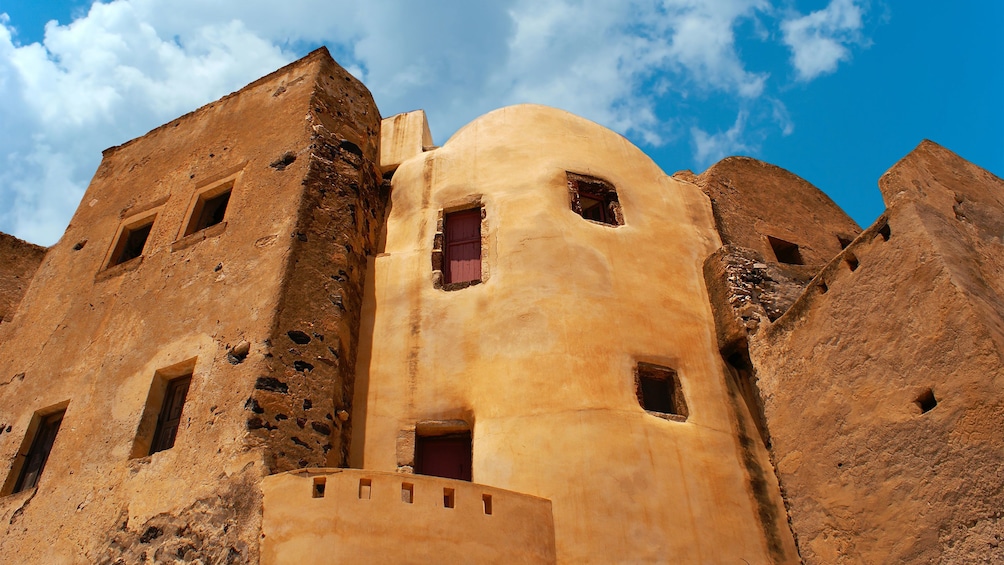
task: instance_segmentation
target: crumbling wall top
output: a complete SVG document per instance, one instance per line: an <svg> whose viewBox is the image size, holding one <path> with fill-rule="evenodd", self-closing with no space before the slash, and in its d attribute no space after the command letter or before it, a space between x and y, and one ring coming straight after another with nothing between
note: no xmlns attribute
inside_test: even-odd
<svg viewBox="0 0 1004 565"><path fill-rule="evenodd" d="M805 180L779 167L749 157L727 157L697 176L685 170L673 177L695 183L711 198L716 222L723 244L737 245L759 251L766 259L793 264L822 265L835 255L861 231L860 227L824 193ZM787 248L789 256L784 255Z"/></svg>

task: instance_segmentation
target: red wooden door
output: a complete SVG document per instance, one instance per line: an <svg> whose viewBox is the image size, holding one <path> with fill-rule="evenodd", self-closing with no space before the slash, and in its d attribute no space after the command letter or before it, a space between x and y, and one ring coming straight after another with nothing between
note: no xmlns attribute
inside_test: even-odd
<svg viewBox="0 0 1004 565"><path fill-rule="evenodd" d="M472 452L470 435L460 435L417 437L416 472L420 474L472 481Z"/></svg>
<svg viewBox="0 0 1004 565"><path fill-rule="evenodd" d="M480 232L481 218L481 210L478 208L449 214L444 218L444 238L445 270L444 275L446 283L457 283L481 280L481 236Z"/></svg>

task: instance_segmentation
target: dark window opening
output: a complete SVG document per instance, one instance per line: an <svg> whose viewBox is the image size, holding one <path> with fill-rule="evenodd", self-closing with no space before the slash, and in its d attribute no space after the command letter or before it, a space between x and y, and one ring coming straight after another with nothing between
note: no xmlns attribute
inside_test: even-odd
<svg viewBox="0 0 1004 565"><path fill-rule="evenodd" d="M841 250L846 248L853 242L853 238L838 235L837 237L840 244Z"/></svg>
<svg viewBox="0 0 1004 565"><path fill-rule="evenodd" d="M646 411L678 417L685 420L689 413L683 394L682 387L679 377L675 371L669 368L647 363L639 363L637 369L636 391L639 402Z"/></svg>
<svg viewBox="0 0 1004 565"><path fill-rule="evenodd" d="M778 262L787 264L798 265L803 265L804 263L797 244L785 241L771 236L766 236L769 242L773 252Z"/></svg>
<svg viewBox="0 0 1004 565"><path fill-rule="evenodd" d="M184 235L189 235L204 229L223 222L231 194L231 186L225 190L210 196L201 195L193 211L192 218Z"/></svg>
<svg viewBox="0 0 1004 565"><path fill-rule="evenodd" d="M443 274L445 283L449 284L480 281L482 276L481 259L481 207L467 210L445 214L444 219L444 255Z"/></svg>
<svg viewBox="0 0 1004 565"><path fill-rule="evenodd" d="M851 271L855 271L859 266L859 262L857 258L852 254L848 253L845 259L847 265Z"/></svg>
<svg viewBox="0 0 1004 565"><path fill-rule="evenodd" d="M927 389L914 401L919 407L922 414L926 413L936 407L937 402L932 389Z"/></svg>
<svg viewBox="0 0 1004 565"><path fill-rule="evenodd" d="M323 498L325 494L326 481L326 477L315 477L313 481L312 498Z"/></svg>
<svg viewBox="0 0 1004 565"><path fill-rule="evenodd" d="M455 496L455 489L446 487L444 489L444 508L455 508L456 499Z"/></svg>
<svg viewBox="0 0 1004 565"><path fill-rule="evenodd" d="M15 493L30 489L36 486L49 456L62 421L65 411L60 411L45 416L40 419L34 438L19 473L13 492Z"/></svg>
<svg viewBox="0 0 1004 565"><path fill-rule="evenodd" d="M482 494L483 504L483 510L485 515L492 515L493 511L492 502L492 495L488 494Z"/></svg>
<svg viewBox="0 0 1004 565"><path fill-rule="evenodd" d="M888 241L891 235L891 230L887 222L878 231L879 235L881 236L884 241Z"/></svg>
<svg viewBox="0 0 1004 565"><path fill-rule="evenodd" d="M472 481L472 442L470 433L464 433L439 436L417 436L416 450L415 473L420 474L468 481Z"/></svg>
<svg viewBox="0 0 1004 565"><path fill-rule="evenodd" d="M151 217L138 224L131 227L124 227L120 235L113 252L109 267L124 263L141 256L150 233L155 218Z"/></svg>
<svg viewBox="0 0 1004 565"><path fill-rule="evenodd" d="M181 419L182 412L191 381L192 375L188 375L168 381L154 436L149 455L172 448L174 446Z"/></svg>
<svg viewBox="0 0 1004 565"><path fill-rule="evenodd" d="M623 225L623 219L617 193L614 187L609 183L598 178L568 172L567 177L567 182L570 195L570 203L571 209L585 219L614 226Z"/></svg>

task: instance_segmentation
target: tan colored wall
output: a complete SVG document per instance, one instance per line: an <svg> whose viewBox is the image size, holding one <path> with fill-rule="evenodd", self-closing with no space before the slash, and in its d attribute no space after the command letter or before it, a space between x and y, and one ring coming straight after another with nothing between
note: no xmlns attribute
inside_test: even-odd
<svg viewBox="0 0 1004 565"><path fill-rule="evenodd" d="M824 269L789 312L750 341L777 466L802 557L806 563L953 563L1000 562L1004 557L999 541L1004 535L1000 509L1004 507L1004 444L1000 432L1004 424L1004 367L999 329L1004 313L1004 300L982 278L997 260L980 255L1001 246L1000 239L979 237L991 224L955 212L937 200L947 192L949 202L999 199L1004 183L936 145L926 143L891 170L883 180L887 197L922 187L930 198L893 198L888 212ZM930 389L938 404L925 414L916 400ZM1003 217L1004 208L990 204L980 211L986 217Z"/></svg>
<svg viewBox="0 0 1004 565"><path fill-rule="evenodd" d="M228 96L107 152L63 238L49 250L0 347L0 377L7 383L0 398L0 457L7 478L35 411L68 402L65 417L37 488L0 498L0 555L16 555L22 563L72 563L160 561L174 557L207 561L256 561L261 514L259 482L273 461L263 461L289 438L281 433L262 440L248 435L247 421L256 406L249 401L261 376L285 369L273 356L274 337L291 278L306 278L323 291L330 273L290 268L296 258L309 256L300 237L307 181L326 170L313 164L333 151L332 129L346 139L354 126L335 128L321 110L334 114L327 75L334 72L329 55L323 49ZM194 374L175 447L148 457L130 458L155 371L194 359ZM224 223L189 237L181 237L196 192L226 179L235 182ZM141 258L104 270L119 227L152 209L158 214ZM353 139L373 160L376 150L377 115ZM364 96L339 102L354 105L353 112L376 114ZM244 341L250 350L244 360L227 355Z"/></svg>
<svg viewBox="0 0 1004 565"><path fill-rule="evenodd" d="M486 563L547 564L555 562L554 532L550 502L544 499L468 482L412 475L341 469L312 469L269 476L263 481L264 511L261 563L265 565L365 563L370 564ZM444 507L444 489L453 489L453 508ZM402 496L402 484L411 487L411 502L405 502ZM324 497L315 497L315 482L324 482ZM490 515L486 513L484 496L490 497Z"/></svg>
<svg viewBox="0 0 1004 565"><path fill-rule="evenodd" d="M357 424L351 462L367 469L392 472L399 467L398 436L419 421L461 419L471 424L474 446L473 481L552 500L558 562L789 562L797 560L764 448L748 438L752 423L727 386L701 272L702 260L719 246L708 201L695 186L671 179L622 137L591 122L554 109L525 105L495 111L466 126L441 148L404 162L395 173L385 249L370 266L375 286L364 307L364 320L372 315L372 342L362 344L354 414ZM479 194L487 215L485 283L449 293L433 287L431 258L437 213ZM688 422L669 421L646 413L635 398L634 369L638 361L661 363L679 371L690 410ZM585 221L570 210L565 171L599 176L616 185L626 225L614 228Z"/></svg>
<svg viewBox="0 0 1004 565"><path fill-rule="evenodd" d="M777 166L747 157L728 157L710 167L699 175L677 173L678 178L694 181L711 198L718 231L724 244L741 246L758 251L768 262L776 259L766 236L772 236L798 245L804 264L822 266L842 249L838 236L850 241L861 231L860 227L824 193L805 180Z"/></svg>
<svg viewBox="0 0 1004 565"><path fill-rule="evenodd" d="M18 306L46 252L46 248L29 243L7 234L0 233L0 324L10 322ZM3 341L3 333L0 329L0 341Z"/></svg>

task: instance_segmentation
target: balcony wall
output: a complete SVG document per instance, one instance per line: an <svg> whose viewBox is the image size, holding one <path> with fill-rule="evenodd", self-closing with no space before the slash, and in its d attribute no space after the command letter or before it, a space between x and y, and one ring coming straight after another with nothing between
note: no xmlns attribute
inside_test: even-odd
<svg viewBox="0 0 1004 565"><path fill-rule="evenodd" d="M464 481L417 475L344 469L309 469L273 475L263 480L264 506L261 560L262 565L347 563L390 564L427 563L517 563L534 564L555 562L555 540L550 500ZM452 489L452 508L446 503Z"/></svg>

